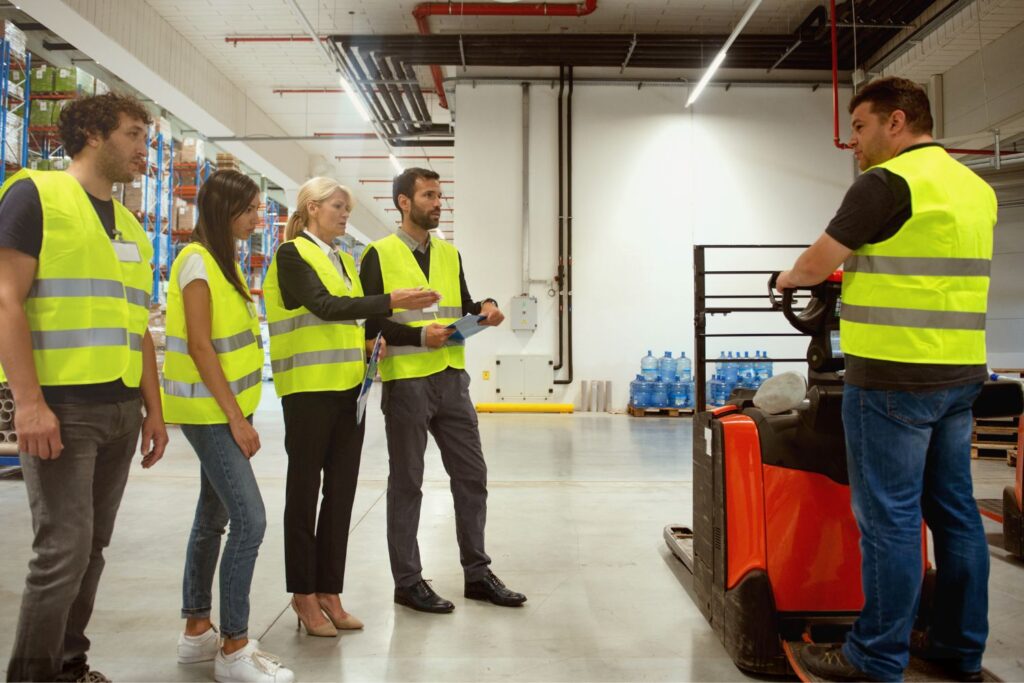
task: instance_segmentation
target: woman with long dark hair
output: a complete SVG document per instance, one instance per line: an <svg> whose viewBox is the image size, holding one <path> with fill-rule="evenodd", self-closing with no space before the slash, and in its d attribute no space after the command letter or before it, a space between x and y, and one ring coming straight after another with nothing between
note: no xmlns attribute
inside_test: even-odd
<svg viewBox="0 0 1024 683"><path fill-rule="evenodd" d="M183 617L188 621L178 644L178 659L182 664L213 660L216 681L261 681L269 683L291 683L295 675L274 656L259 650L257 642L248 638L249 594L255 563L267 523L264 504L249 460L260 450L260 440L251 420L260 398L264 355L256 309L237 262L237 240L248 239L258 224L259 188L249 177L235 171L215 171L201 187L197 195L198 221L191 242L177 257L169 274L167 308L167 341L162 392L166 422L179 424L200 460L201 474L199 497L187 550L183 585ZM213 580L225 526L231 525L220 563L220 621L223 643L211 621Z"/></svg>

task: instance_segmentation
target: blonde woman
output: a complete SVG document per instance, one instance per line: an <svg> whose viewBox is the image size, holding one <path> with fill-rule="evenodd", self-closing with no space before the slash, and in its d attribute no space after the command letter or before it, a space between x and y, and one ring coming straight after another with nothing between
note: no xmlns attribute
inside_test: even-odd
<svg viewBox="0 0 1024 683"><path fill-rule="evenodd" d="M360 629L364 624L343 609L340 596L343 591L348 536L365 426L356 422L356 401L365 367L365 334L358 321L371 317L388 317L392 308L421 309L436 304L440 295L430 290L408 289L365 298L352 257L336 249L333 242L344 234L352 206L352 192L332 179L320 177L307 181L299 190L297 205L286 226L286 241L277 251L264 284L275 390L282 399L285 423L285 446L288 456L284 533L287 590L293 594L292 605L299 623L310 636L336 636L338 629ZM322 482L323 496L318 515L316 510Z"/></svg>

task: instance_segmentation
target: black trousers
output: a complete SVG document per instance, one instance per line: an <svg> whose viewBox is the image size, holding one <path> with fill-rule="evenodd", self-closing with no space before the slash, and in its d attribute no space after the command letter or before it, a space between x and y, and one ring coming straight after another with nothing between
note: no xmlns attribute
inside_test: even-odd
<svg viewBox="0 0 1024 683"><path fill-rule="evenodd" d="M440 450L442 462L449 476L455 511L456 535L466 581L477 581L485 575L492 560L485 551L485 532L487 505L487 470L481 446L476 412L469 395L469 375L463 370L449 368L428 377L388 381L383 384L382 401L389 455L389 474L387 496L387 534L393 578L396 586L405 587L422 580L422 568L417 536L420 517L425 452L428 434L433 436Z"/></svg>
<svg viewBox="0 0 1024 683"><path fill-rule="evenodd" d="M288 457L284 530L287 591L291 593L342 593L351 515L357 482L365 424L356 425L355 413L358 391L358 387L347 391L335 392L306 392L287 395L282 400L285 424L285 446ZM323 495L317 516L317 507L321 482Z"/></svg>

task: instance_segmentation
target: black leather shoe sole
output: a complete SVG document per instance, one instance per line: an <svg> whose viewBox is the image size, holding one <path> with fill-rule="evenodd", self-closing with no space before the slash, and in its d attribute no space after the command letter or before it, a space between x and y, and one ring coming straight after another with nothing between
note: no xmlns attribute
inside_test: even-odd
<svg viewBox="0 0 1024 683"><path fill-rule="evenodd" d="M490 602L495 605L509 607L518 607L523 605L528 599L524 597L521 599L516 598L510 599L504 599L492 594L485 590L466 587L464 597L471 599Z"/></svg>
<svg viewBox="0 0 1024 683"><path fill-rule="evenodd" d="M405 606L418 611L429 613L444 614L454 612L455 605L449 602L437 603L428 603L430 604L419 603L400 593L394 594L394 603Z"/></svg>

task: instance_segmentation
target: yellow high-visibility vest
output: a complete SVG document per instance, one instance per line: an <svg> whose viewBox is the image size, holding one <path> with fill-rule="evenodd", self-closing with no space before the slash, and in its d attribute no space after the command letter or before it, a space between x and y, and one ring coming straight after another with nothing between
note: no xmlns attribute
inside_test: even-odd
<svg viewBox="0 0 1024 683"><path fill-rule="evenodd" d="M432 289L440 293L442 297L437 312L428 313L421 310L393 309L390 320L420 329L434 323L449 325L462 317L459 256L455 247L436 237L430 236L430 275L427 279L410 249L395 233L370 244L366 250L375 249L379 256L384 292L389 293L397 289L423 287ZM424 346L388 346L387 353L378 366L383 381L430 376L449 367L465 369L464 341L451 340L444 346L437 349Z"/></svg>
<svg viewBox="0 0 1024 683"><path fill-rule="evenodd" d="M255 306L252 301L244 299L223 274L215 259L205 247L193 242L183 249L173 263L168 285L166 327L167 338L161 393L165 421L174 424L222 424L227 422L226 415L202 380L195 364L188 351L188 336L182 290L179 285L180 269L191 253L201 254L207 272L211 301L212 343L222 370L243 414L247 416L254 412L260 400L264 359L260 329ZM240 279L245 282L236 263Z"/></svg>
<svg viewBox="0 0 1024 683"><path fill-rule="evenodd" d="M877 244L865 244L851 255L844 265L840 337L843 354L904 363L981 365L987 363L985 337L987 301L997 203L993 188L938 146L928 146L899 155L878 165L906 180L911 191L912 215L893 237Z"/></svg>
<svg viewBox="0 0 1024 683"><path fill-rule="evenodd" d="M86 191L74 177L64 171L33 171L25 168L10 177L0 190L0 198L14 183L26 178L36 184L43 215L43 236L35 279L25 303L38 379L42 386L99 384L120 379L128 387L139 387L142 373L142 342L148 325L153 251L146 234L130 211L114 200L116 237L111 241ZM6 381L6 375L0 367L0 381Z"/></svg>
<svg viewBox="0 0 1024 683"><path fill-rule="evenodd" d="M278 278L277 258L275 256L263 285L270 339L270 354L275 390L280 397L299 392L348 390L359 385L365 372L364 329L356 320L325 321L302 306L290 310L285 308ZM300 237L284 244L293 244L303 260L312 267L330 294L339 297L363 297L363 291L352 257L343 251L338 253L342 264L352 284L348 286L326 253L311 240Z"/></svg>

